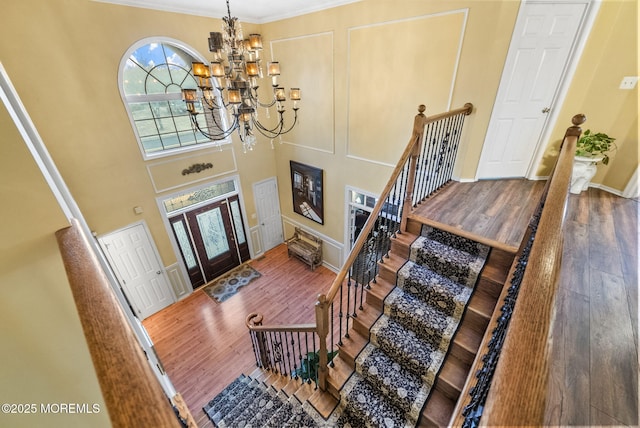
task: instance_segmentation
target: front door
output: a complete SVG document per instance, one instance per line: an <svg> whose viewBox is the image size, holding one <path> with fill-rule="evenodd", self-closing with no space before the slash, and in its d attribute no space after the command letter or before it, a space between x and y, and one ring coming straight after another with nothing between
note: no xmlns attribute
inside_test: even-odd
<svg viewBox="0 0 640 428"><path fill-rule="evenodd" d="M477 174L478 179L491 178L524 177L531 166L549 112L562 79L582 21L585 15L586 3L543 3L525 2L518 17L483 148Z"/></svg>
<svg viewBox="0 0 640 428"><path fill-rule="evenodd" d="M173 217L169 219L192 284L194 289L214 279L249 259L250 255L239 203L238 196L234 196L202 206Z"/></svg>
<svg viewBox="0 0 640 428"><path fill-rule="evenodd" d="M175 298L165 274L159 257L143 224L137 224L99 238L100 243L119 281L131 307L141 320L175 302Z"/></svg>

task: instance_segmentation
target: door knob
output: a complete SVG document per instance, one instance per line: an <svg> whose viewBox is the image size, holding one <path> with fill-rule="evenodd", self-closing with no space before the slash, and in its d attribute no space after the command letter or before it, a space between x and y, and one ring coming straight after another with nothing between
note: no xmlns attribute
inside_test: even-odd
<svg viewBox="0 0 640 428"><path fill-rule="evenodd" d="M161 271L157 271L156 274L160 275L161 273Z"/></svg>
<svg viewBox="0 0 640 428"><path fill-rule="evenodd" d="M550 110L550 108L548 107L546 107L542 109L542 113L546 113L545 114L549 112Z"/></svg>

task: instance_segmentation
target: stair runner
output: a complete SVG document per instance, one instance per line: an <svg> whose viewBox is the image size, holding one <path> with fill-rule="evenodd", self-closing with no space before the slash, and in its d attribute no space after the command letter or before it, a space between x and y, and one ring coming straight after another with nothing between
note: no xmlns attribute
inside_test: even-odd
<svg viewBox="0 0 640 428"><path fill-rule="evenodd" d="M293 427L298 428L323 426L325 423L320 414L307 403L303 404L294 396L289 397L283 392L267 386L263 383L248 376L242 375L229 385L203 408L205 412L216 426L220 428L229 427L238 428L243 427L247 428L252 427L278 428Z"/></svg>
<svg viewBox="0 0 640 428"><path fill-rule="evenodd" d="M224 391L203 408L217 426L230 426L228 421L233 421L232 426L283 426L390 427L414 427L431 390L482 268L488 255L489 247L428 226L423 226L421 234L411 245L409 261L397 272L397 285L385 300L383 313L371 328L369 342L356 359L356 370L341 390L340 404L327 421L321 420L312 408L299 406L299 401L290 407L295 410L291 416L298 424L286 425L292 421L273 425L276 419L261 416L263 423L259 424L255 417L259 410L248 410L253 396L245 392L233 396L234 388L226 396ZM295 397L289 399L272 392L257 391L258 387L254 385L260 411L264 412L282 402L290 403ZM271 403L267 402L268 396L278 397ZM280 406L276 414L282 415L285 410ZM247 383L244 377L233 382ZM215 401L224 401L222 406ZM241 403L237 397L244 397ZM232 408L227 415L226 408Z"/></svg>

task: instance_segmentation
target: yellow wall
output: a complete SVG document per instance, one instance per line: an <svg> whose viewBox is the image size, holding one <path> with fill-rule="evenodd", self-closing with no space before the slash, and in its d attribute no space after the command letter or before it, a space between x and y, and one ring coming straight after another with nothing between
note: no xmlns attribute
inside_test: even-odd
<svg viewBox="0 0 640 428"><path fill-rule="evenodd" d="M0 160L0 193L5 204L0 229L0 336L0 403L35 404L35 414L11 414L3 407L0 413L0 426L25 427L43 426L58 427L95 427L110 426L108 417L58 250L54 232L69 225L4 107L0 102L0 122L2 149ZM40 405L57 405L61 403L98 404L100 412L96 414L44 414Z"/></svg>
<svg viewBox="0 0 640 428"><path fill-rule="evenodd" d="M277 167L283 215L342 243L344 231L345 186L349 185L376 194L382 190L397 159L408 142L418 105L425 104L429 115L446 110L450 101L452 108L461 107L467 102L474 102L475 113L467 119L465 135L461 143L459 176L473 177L499 82L500 76L519 6L519 2L473 1L439 1L407 0L395 1L366 0L341 7L263 25L263 35L270 40L293 40L302 51L312 52L316 48L325 65L299 78L313 81L303 88L299 128L286 144L277 147ZM294 213L291 201L289 170L290 158L323 169L325 173L325 225L321 226ZM276 45L273 50L284 66L296 61L300 54L281 49ZM317 115L331 118L321 130L307 128Z"/></svg>
<svg viewBox="0 0 640 428"><path fill-rule="evenodd" d="M638 87L632 90L620 90L619 85L624 76L640 76L638 65L638 6L636 1L615 1L607 0L602 3L601 7L560 114L560 121L554 129L553 135L538 174L544 176L549 174L551 161L555 158L559 144L573 114L584 113L587 118L582 130L590 129L595 132L603 132L615 138L618 150L611 155L611 160L608 166L600 164L597 173L592 182L622 192L638 165Z"/></svg>

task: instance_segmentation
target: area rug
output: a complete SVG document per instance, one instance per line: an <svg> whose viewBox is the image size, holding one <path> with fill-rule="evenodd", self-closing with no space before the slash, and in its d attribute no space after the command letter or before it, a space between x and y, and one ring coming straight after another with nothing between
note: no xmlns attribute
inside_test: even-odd
<svg viewBox="0 0 640 428"><path fill-rule="evenodd" d="M245 263L237 267L216 279L204 288L204 292L219 303L223 302L234 295L240 288L245 286L255 279L261 277L261 274L247 263Z"/></svg>

